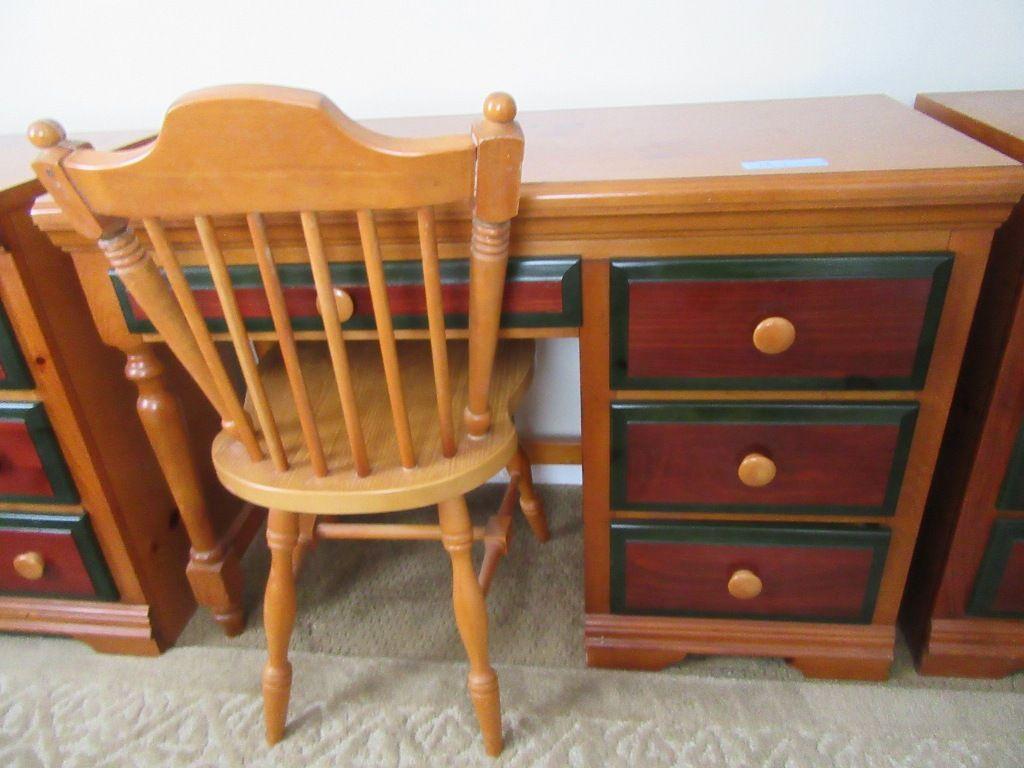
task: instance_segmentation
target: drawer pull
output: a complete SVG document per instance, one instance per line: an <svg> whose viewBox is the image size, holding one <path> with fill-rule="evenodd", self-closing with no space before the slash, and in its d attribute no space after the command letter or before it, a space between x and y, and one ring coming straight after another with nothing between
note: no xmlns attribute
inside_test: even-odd
<svg viewBox="0 0 1024 768"><path fill-rule="evenodd" d="M762 591L763 585L761 580L753 571L746 569L739 569L733 573L729 579L727 587L730 595L735 598L741 600L748 600L757 597Z"/></svg>
<svg viewBox="0 0 1024 768"><path fill-rule="evenodd" d="M353 299L349 293L340 287L334 286L332 290L339 322L343 323L349 320L353 316L355 308ZM319 299L315 299L315 306L318 313L322 314L320 306Z"/></svg>
<svg viewBox="0 0 1024 768"><path fill-rule="evenodd" d="M45 561L43 557L39 552L33 551L27 551L16 556L13 560L13 567L17 574L23 578L29 580L38 580L43 577L45 569Z"/></svg>
<svg viewBox="0 0 1024 768"><path fill-rule="evenodd" d="M741 482L748 487L762 487L771 483L776 475L776 465L770 458L758 453L751 453L744 457L738 466L737 474Z"/></svg>
<svg viewBox="0 0 1024 768"><path fill-rule="evenodd" d="M754 345L757 350L767 355L779 354L789 349L795 341L796 332L793 323L782 317L773 316L764 319L758 323L753 332L752 339Z"/></svg>

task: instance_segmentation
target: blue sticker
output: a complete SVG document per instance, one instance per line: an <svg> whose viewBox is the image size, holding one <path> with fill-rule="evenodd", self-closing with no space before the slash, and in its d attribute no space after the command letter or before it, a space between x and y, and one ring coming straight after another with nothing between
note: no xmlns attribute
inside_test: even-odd
<svg viewBox="0 0 1024 768"><path fill-rule="evenodd" d="M829 165L826 159L818 157L805 158L780 159L749 161L743 161L741 164L744 170L770 170L800 168L825 167Z"/></svg>

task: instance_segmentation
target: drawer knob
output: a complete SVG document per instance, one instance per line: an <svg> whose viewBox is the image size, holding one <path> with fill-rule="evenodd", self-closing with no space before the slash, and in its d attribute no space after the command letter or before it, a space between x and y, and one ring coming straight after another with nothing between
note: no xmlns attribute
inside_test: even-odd
<svg viewBox="0 0 1024 768"><path fill-rule="evenodd" d="M17 555L13 560L13 567L17 574L23 578L29 580L37 580L42 578L45 570L45 562L43 557L39 552L33 551L28 551Z"/></svg>
<svg viewBox="0 0 1024 768"><path fill-rule="evenodd" d="M739 569L733 573L729 579L727 587L730 595L736 599L745 600L752 599L758 596L762 591L763 585L761 580L753 571L746 569Z"/></svg>
<svg viewBox="0 0 1024 768"><path fill-rule="evenodd" d="M350 294L341 287L335 286L332 289L339 322L343 323L350 319L354 313L354 302ZM322 314L319 298L315 299L315 306L318 313Z"/></svg>
<svg viewBox="0 0 1024 768"><path fill-rule="evenodd" d="M744 457L737 470L738 477L743 484L749 487L762 487L771 483L776 475L776 464L769 458L759 453L751 453Z"/></svg>
<svg viewBox="0 0 1024 768"><path fill-rule="evenodd" d="M342 288L335 286L332 290L335 300L338 316L340 322L345 322L351 318L354 313L354 302L350 294Z"/></svg>
<svg viewBox="0 0 1024 768"><path fill-rule="evenodd" d="M795 341L796 332L793 323L786 318L774 316L763 319L754 329L752 340L755 347L758 351L768 355L779 354L789 349Z"/></svg>

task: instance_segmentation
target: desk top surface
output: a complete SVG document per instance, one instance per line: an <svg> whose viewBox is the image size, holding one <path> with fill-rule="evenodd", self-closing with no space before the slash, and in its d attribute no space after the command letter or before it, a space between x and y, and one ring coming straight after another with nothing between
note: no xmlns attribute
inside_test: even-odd
<svg viewBox="0 0 1024 768"><path fill-rule="evenodd" d="M742 178L759 177L749 185L756 189L769 176L780 182L795 176L861 173L913 172L984 168L1007 172L1018 184L1015 161L887 97L876 95L786 100L524 112L518 118L526 136L523 197L595 184L607 187L637 181L683 181L722 177L743 185ZM467 131L473 116L447 116L367 120L366 126L393 135L417 136ZM29 164L36 152L23 136L0 136L0 190L30 179ZM147 130L72 134L105 149L145 137Z"/></svg>
<svg viewBox="0 0 1024 768"><path fill-rule="evenodd" d="M1024 90L1001 90L920 94L916 104L917 108L966 133L976 139L1009 155L1019 161L1024 162Z"/></svg>

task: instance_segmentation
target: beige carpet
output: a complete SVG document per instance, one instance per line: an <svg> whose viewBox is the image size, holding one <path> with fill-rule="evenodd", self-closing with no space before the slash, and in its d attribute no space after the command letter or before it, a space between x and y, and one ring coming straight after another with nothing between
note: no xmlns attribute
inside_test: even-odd
<svg viewBox="0 0 1024 768"><path fill-rule="evenodd" d="M294 639L295 689L288 738L272 750L262 744L258 674L264 660L257 591L266 569L264 546L254 546L245 563L252 583L250 629L228 642L204 614L197 615L176 649L155 660L102 656L72 641L0 636L0 768L124 766L686 766L744 768L974 766L981 768L1024 767L1024 675L993 682L916 677L902 647L893 680L883 685L805 681L780 661L697 658L660 675L583 669L581 555L578 489L545 488L555 536L540 548L522 527L492 592L492 653L502 684L507 750L497 763L484 757L465 689L462 653L450 616L448 562L440 547L427 544L325 543L309 561L302 578L299 618ZM488 487L473 497L481 515L497 501L498 490Z"/></svg>

